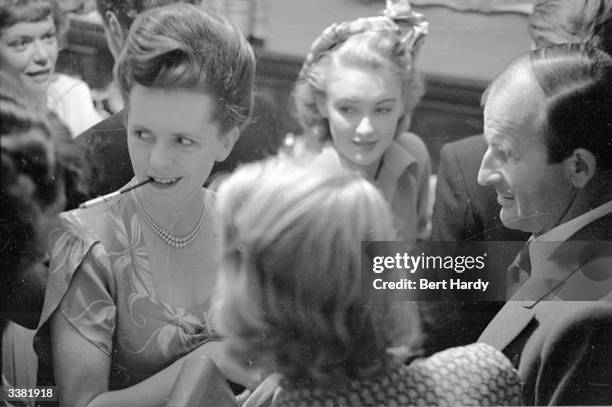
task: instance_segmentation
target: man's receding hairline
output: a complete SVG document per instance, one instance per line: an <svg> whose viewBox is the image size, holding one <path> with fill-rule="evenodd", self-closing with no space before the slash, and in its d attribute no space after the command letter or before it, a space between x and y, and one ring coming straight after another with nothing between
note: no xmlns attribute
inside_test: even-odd
<svg viewBox="0 0 612 407"><path fill-rule="evenodd" d="M529 81L532 91L534 88L539 96L539 101L538 105L540 108L539 116L540 126L539 139L543 142L544 134L544 129L546 125L547 118L546 109L546 94L538 82L533 71L528 57L521 57L515 61L497 76L493 82L488 87L483 95L486 99L482 102L485 108L493 93L497 96L513 86L525 86ZM520 83L517 84L516 77L520 77ZM526 94L527 92L522 93Z"/></svg>
<svg viewBox="0 0 612 407"><path fill-rule="evenodd" d="M511 63L505 70L500 73L486 89L481 104L484 108L488 102L492 94L496 94L513 86L517 86L530 84L532 90L536 90L540 97L540 106L545 109L547 96L537 80L532 68L528 55L524 55ZM543 125L546 120L546 116L542 117ZM517 78L520 78L520 84L517 85Z"/></svg>

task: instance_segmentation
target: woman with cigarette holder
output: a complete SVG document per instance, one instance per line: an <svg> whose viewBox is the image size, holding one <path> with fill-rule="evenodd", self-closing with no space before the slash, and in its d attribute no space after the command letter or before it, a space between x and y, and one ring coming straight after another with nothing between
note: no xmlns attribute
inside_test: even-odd
<svg viewBox="0 0 612 407"><path fill-rule="evenodd" d="M219 262L213 195L202 187L215 161L223 161L231 150L251 112L255 61L251 48L238 29L221 18L208 14L196 6L181 4L151 10L137 17L118 62L117 73L127 111L128 146L135 177L126 187L129 191L101 204L63 214L60 227L54 234L49 281L37 347L43 361L52 366L61 406L152 406L165 404L186 356L209 355L231 381L249 385L250 377L224 357L224 346L215 335L209 320L208 306Z"/></svg>

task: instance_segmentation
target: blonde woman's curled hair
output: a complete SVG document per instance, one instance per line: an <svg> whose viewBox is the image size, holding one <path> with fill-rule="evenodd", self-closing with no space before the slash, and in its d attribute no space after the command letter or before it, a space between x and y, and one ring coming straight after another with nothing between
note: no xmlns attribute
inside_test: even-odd
<svg viewBox="0 0 612 407"><path fill-rule="evenodd" d="M346 40L328 51L317 60L305 66L295 86L293 93L293 99L296 118L307 134L315 137L317 141L322 142L330 139L329 125L326 118L322 115L317 106L317 98L325 98L328 83L336 77L342 75L341 70L353 68L376 71L381 70L388 70L400 79L404 106L404 112L397 125L396 134L406 131L410 124L410 120L414 109L424 94L423 80L415 69L413 57L406 55L407 51L402 43L402 37L392 30L368 30L351 36Z"/></svg>
<svg viewBox="0 0 612 407"><path fill-rule="evenodd" d="M219 190L217 204L221 215L223 260L214 305L216 328L231 339L236 353L244 359L272 365L271 369L283 374L289 385L299 383L335 383L356 377L362 369L372 368L381 360L391 339L385 326L386 306L374 306L366 289L362 291L360 272L361 241L378 240L395 240L391 211L380 192L363 178L338 168L326 168L309 161L285 157L276 157L265 161L244 166L222 183Z"/></svg>

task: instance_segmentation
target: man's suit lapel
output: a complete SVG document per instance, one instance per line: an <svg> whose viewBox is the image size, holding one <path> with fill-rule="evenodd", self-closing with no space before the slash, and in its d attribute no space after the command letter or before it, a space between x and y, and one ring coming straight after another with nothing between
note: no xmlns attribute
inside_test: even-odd
<svg viewBox="0 0 612 407"><path fill-rule="evenodd" d="M546 298L551 299L571 301L600 300L610 295L612 281L610 275L612 271L612 216L611 213L588 224L574 234L566 241L560 244L548 258L542 260L542 280L530 282L529 279L510 299L514 301L531 301L530 307L532 307L539 301ZM551 275L546 270L555 270ZM610 268L604 265L611 264Z"/></svg>
<svg viewBox="0 0 612 407"><path fill-rule="evenodd" d="M559 246L546 262L546 266L553 270L564 270L558 275L561 277L566 276L563 281L554 281L558 279L551 279L551 292L555 299L567 301L577 301L602 300L612 292L612 243L608 241L580 241L570 240Z"/></svg>
<svg viewBox="0 0 612 407"><path fill-rule="evenodd" d="M477 342L484 342L489 344L500 350L506 349L523 331L530 323L534 319L535 313L533 309L534 302L516 301L509 301L502 308L485 329L479 338Z"/></svg>
<svg viewBox="0 0 612 407"><path fill-rule="evenodd" d="M568 240L581 241L612 241L612 213L610 213L588 224L571 236Z"/></svg>
<svg viewBox="0 0 612 407"><path fill-rule="evenodd" d="M539 293L530 299L530 301L508 301L488 325L477 341L487 343L501 350L507 351L509 347L513 347L515 341L521 337L524 332L528 330L531 322L536 320L536 309L543 308L538 312L547 312L549 304L544 303L538 300L548 294L552 291L541 288L535 290ZM612 241L612 213L592 222L577 232L569 239L568 243L579 241L592 241L602 243L602 241ZM563 253L563 245L561 245L559 253ZM538 306L540 303L543 307ZM584 243L588 246L588 242Z"/></svg>

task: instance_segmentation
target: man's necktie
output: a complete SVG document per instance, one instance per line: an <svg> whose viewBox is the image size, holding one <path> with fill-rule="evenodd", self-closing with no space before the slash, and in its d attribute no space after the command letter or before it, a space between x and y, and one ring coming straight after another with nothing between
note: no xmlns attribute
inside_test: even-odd
<svg viewBox="0 0 612 407"><path fill-rule="evenodd" d="M527 280L531 274L531 262L529 252L529 246L532 241L528 241L519 252L513 262L508 268L508 273L506 294L506 298L509 299Z"/></svg>

